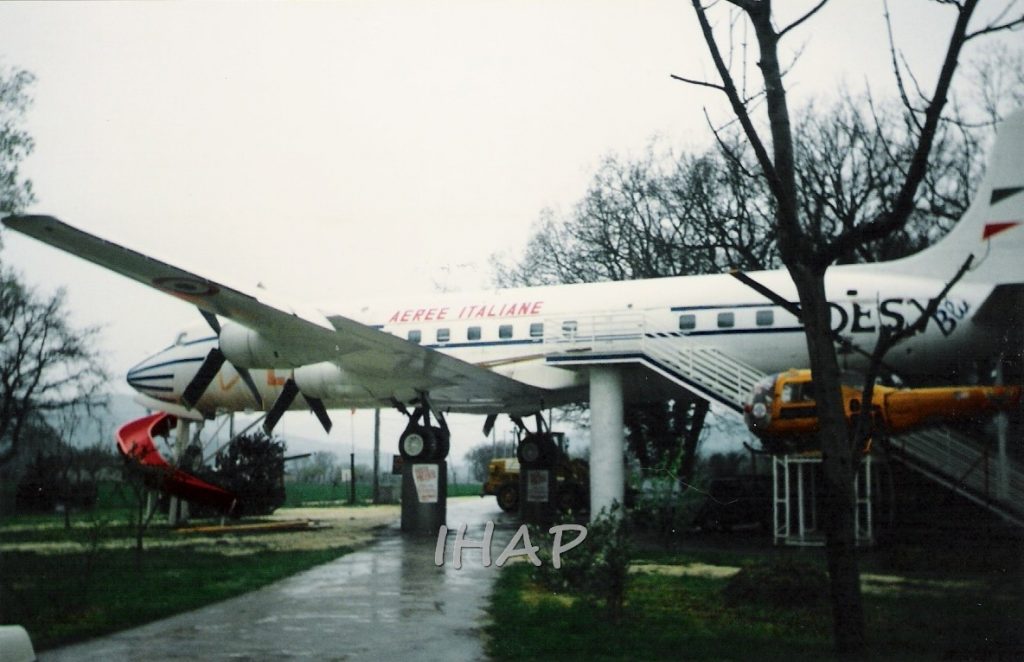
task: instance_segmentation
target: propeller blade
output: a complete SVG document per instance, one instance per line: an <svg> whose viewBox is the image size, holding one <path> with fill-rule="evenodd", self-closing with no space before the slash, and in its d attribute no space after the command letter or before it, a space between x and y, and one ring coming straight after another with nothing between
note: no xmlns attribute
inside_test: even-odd
<svg viewBox="0 0 1024 662"><path fill-rule="evenodd" d="M257 409L263 409L264 405L263 399L249 370L245 368L241 368L233 366L249 390L255 401Z"/></svg>
<svg viewBox="0 0 1024 662"><path fill-rule="evenodd" d="M206 390L226 360L225 356L216 346L208 354L195 375L182 394L182 399L188 408L194 407Z"/></svg>
<svg viewBox="0 0 1024 662"><path fill-rule="evenodd" d="M214 332L219 335L221 332L221 326L215 314L209 312L202 309L199 309L200 314L204 317L208 324Z"/></svg>
<svg viewBox="0 0 1024 662"><path fill-rule="evenodd" d="M280 394L268 413L264 421L263 427L265 434L270 435L284 413L289 409L295 398L299 393L298 387L294 380L289 378L285 383Z"/></svg>
<svg viewBox="0 0 1024 662"><path fill-rule="evenodd" d="M486 418L484 423L483 430L483 435L486 437L490 435L494 427L498 414L489 414Z"/></svg>
<svg viewBox="0 0 1024 662"><path fill-rule="evenodd" d="M316 416L327 434L331 431L333 424L327 412L325 405L321 399L309 396L302 395L311 410Z"/></svg>

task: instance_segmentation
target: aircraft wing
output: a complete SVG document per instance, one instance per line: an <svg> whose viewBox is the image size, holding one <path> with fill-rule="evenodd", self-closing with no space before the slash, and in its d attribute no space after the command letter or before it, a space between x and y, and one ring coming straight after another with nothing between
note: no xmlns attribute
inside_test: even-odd
<svg viewBox="0 0 1024 662"><path fill-rule="evenodd" d="M453 357L408 341L346 317L279 303L262 291L247 293L166 263L85 232L49 216L30 215L5 217L2 223L12 229L197 306L200 310L230 319L258 333L269 341L294 350L302 363L334 362L357 378L362 377L379 384L387 384L389 391L371 394L383 405L393 396L409 400L416 391L427 391L438 406L451 405L460 411L531 411L542 408L547 392Z"/></svg>

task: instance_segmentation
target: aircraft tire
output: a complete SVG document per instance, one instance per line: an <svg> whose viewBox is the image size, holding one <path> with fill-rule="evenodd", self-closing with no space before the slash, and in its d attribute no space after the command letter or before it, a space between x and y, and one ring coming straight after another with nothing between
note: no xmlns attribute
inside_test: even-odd
<svg viewBox="0 0 1024 662"><path fill-rule="evenodd" d="M450 435L440 428L433 428L432 430L436 443L436 451L433 459L440 462L446 459L450 449Z"/></svg>
<svg viewBox="0 0 1024 662"><path fill-rule="evenodd" d="M497 502L500 508L505 512L513 512L517 511L519 504L519 493L518 486L512 483L508 483L500 487L496 495Z"/></svg>
<svg viewBox="0 0 1024 662"><path fill-rule="evenodd" d="M517 456L521 464L525 466L532 467L547 466L552 458L552 442L548 436L539 434L528 434L520 443L517 452Z"/></svg>
<svg viewBox="0 0 1024 662"><path fill-rule="evenodd" d="M435 456L437 448L437 441L430 429L422 426L410 426L403 432L399 442L399 452L403 460L419 462L428 461Z"/></svg>

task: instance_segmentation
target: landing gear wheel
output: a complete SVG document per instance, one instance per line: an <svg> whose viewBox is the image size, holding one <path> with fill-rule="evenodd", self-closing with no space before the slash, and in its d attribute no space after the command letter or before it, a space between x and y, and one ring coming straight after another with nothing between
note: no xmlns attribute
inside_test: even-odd
<svg viewBox="0 0 1024 662"><path fill-rule="evenodd" d="M420 462L438 462L444 460L448 453L450 445L449 435L441 428L418 425L409 425L400 437L399 446L399 452L404 460Z"/></svg>
<svg viewBox="0 0 1024 662"><path fill-rule="evenodd" d="M549 463L549 459L552 458L553 444L549 436L541 433L529 434L520 442L517 454L520 463L526 466L545 466Z"/></svg>
<svg viewBox="0 0 1024 662"><path fill-rule="evenodd" d="M434 433L437 443L436 453L434 459L438 461L443 461L448 455L450 448L450 441L449 434L440 428L434 428Z"/></svg>
<svg viewBox="0 0 1024 662"><path fill-rule="evenodd" d="M430 429L419 426L409 426L402 435L399 442L399 452L404 461L427 461L433 456L436 450L436 441Z"/></svg>
<svg viewBox="0 0 1024 662"><path fill-rule="evenodd" d="M442 462L446 457L450 448L450 431L441 412L433 408L426 393L420 393L419 403L411 414L398 399L393 399L393 403L397 409L408 417L408 424L399 439L399 452L403 460L421 462ZM430 425L432 414L441 426Z"/></svg>
<svg viewBox="0 0 1024 662"><path fill-rule="evenodd" d="M506 484L499 489L496 495L497 502L500 508L506 512L513 512L518 509L519 501L519 493L518 486L513 484Z"/></svg>

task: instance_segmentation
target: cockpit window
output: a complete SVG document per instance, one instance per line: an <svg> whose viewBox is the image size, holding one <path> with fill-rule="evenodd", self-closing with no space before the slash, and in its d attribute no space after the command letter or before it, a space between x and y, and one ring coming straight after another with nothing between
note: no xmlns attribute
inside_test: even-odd
<svg viewBox="0 0 1024 662"><path fill-rule="evenodd" d="M808 402L813 401L813 386L812 382L791 382L783 385L781 398L783 403Z"/></svg>

